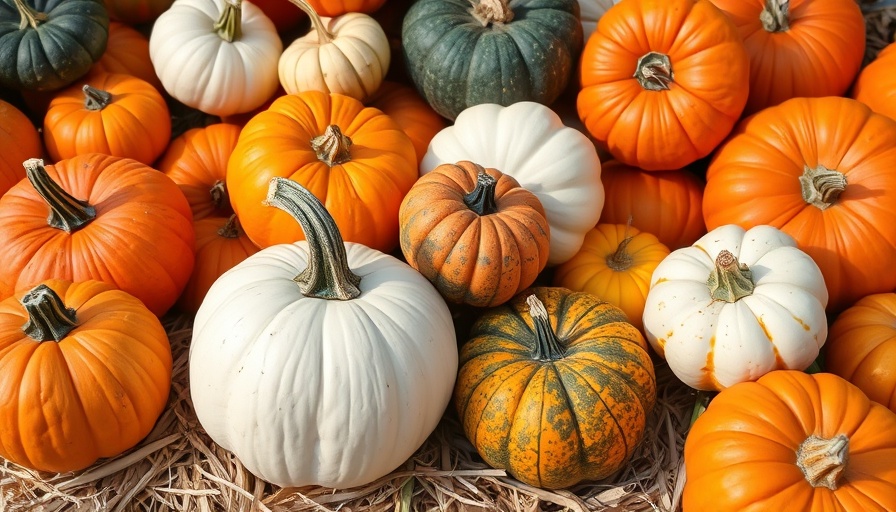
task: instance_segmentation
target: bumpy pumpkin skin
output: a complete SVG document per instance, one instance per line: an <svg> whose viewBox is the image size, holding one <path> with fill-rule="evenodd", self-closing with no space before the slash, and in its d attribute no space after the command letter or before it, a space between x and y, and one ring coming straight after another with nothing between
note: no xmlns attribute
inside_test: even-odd
<svg viewBox="0 0 896 512"><path fill-rule="evenodd" d="M626 462L642 436L647 418L655 403L656 393L654 369L643 337L628 321L621 310L588 294L557 288L529 288L506 304L485 312L473 327L470 340L463 345L454 399L466 435L489 466L506 470L520 481L542 488L566 488L582 480L598 479L612 473ZM534 293L542 302L563 353L558 360L539 360L532 355L537 345L535 329L527 300Z"/></svg>
<svg viewBox="0 0 896 512"><path fill-rule="evenodd" d="M809 375L795 370L780 370L768 373L755 382L744 382L727 389L713 398L705 412L696 420L687 437L684 448L684 458L687 474L683 495L683 511L692 512L836 511L849 512L896 511L896 440L892 434L896 429L896 415L885 407L870 401L858 388L839 377L826 373ZM843 433L848 437L848 460L834 490L824 486L812 487L797 463L799 446L812 435L825 439L831 439Z"/></svg>

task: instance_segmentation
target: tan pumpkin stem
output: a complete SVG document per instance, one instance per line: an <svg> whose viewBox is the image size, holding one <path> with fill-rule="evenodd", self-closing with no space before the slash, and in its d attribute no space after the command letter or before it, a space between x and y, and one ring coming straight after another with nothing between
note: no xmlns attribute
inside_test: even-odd
<svg viewBox="0 0 896 512"><path fill-rule="evenodd" d="M308 266L294 279L305 296L324 299L350 300L361 294L359 287L361 278L350 270L343 240L334 220L321 202L313 194L298 183L282 177L275 177L271 181L264 204L276 207L288 213L300 224L307 240L309 249Z"/></svg>
<svg viewBox="0 0 896 512"><path fill-rule="evenodd" d="M231 214L230 216L222 227L218 229L217 234L224 238L238 238L241 234L241 228L238 220L235 214Z"/></svg>
<svg viewBox="0 0 896 512"><path fill-rule="evenodd" d="M769 32L783 32L789 30L789 0L766 0L764 8L760 14L760 20L765 30Z"/></svg>
<svg viewBox="0 0 896 512"><path fill-rule="evenodd" d="M807 438L799 447L797 451L797 465L802 471L810 485L814 487L825 487L831 490L837 490L839 479L846 469L849 456L849 438L843 433L830 439L826 439L813 435Z"/></svg>
<svg viewBox="0 0 896 512"><path fill-rule="evenodd" d="M21 17L19 26L19 30L22 30L29 26L33 29L37 29L40 23L48 20L48 15L43 12L39 12L34 10L25 4L24 0L13 0L14 3Z"/></svg>
<svg viewBox="0 0 896 512"><path fill-rule="evenodd" d="M614 252L606 257L606 263L609 268L615 271L624 271L630 268L634 261L633 256L627 251L627 247L634 237L629 234L631 228L632 216L630 215L627 222L623 240L619 244Z"/></svg>
<svg viewBox="0 0 896 512"><path fill-rule="evenodd" d="M532 317L535 330L535 345L532 355L533 359L541 361L554 361L563 358L565 352L551 325L548 313L543 303L533 294L527 297L526 300L529 310L530 316Z"/></svg>
<svg viewBox="0 0 896 512"><path fill-rule="evenodd" d="M28 319L21 329L28 336L32 339L39 342L54 341L58 342L67 336L69 332L77 326L77 320L76 311L71 308L67 308L56 292L43 283L28 291L20 301L28 315Z"/></svg>
<svg viewBox="0 0 896 512"><path fill-rule="evenodd" d="M707 282L712 300L723 300L730 303L735 302L741 298L752 294L755 286L752 280L752 271L744 264L739 264L738 260L730 251L721 250L716 258L714 267L709 276Z"/></svg>
<svg viewBox="0 0 896 512"><path fill-rule="evenodd" d="M213 203L216 209L220 209L229 204L229 197L224 180L217 180L211 188L209 192Z"/></svg>
<svg viewBox="0 0 896 512"><path fill-rule="evenodd" d="M76 199L65 191L62 187L51 178L47 172L42 159L29 159L24 162L26 176L37 192L48 205L50 210L47 220L48 226L71 233L90 223L96 216L96 209L86 201Z"/></svg>
<svg viewBox="0 0 896 512"><path fill-rule="evenodd" d="M311 5L304 0L288 0L305 13L309 18L314 29L318 35L318 43L321 45L329 43L335 39L335 35L327 30L320 16L316 12Z"/></svg>
<svg viewBox="0 0 896 512"><path fill-rule="evenodd" d="M639 58L634 75L644 89L654 91L670 90L669 84L674 82L674 75L670 58L667 55L656 52L650 52Z"/></svg>
<svg viewBox="0 0 896 512"><path fill-rule="evenodd" d="M324 134L314 137L311 141L311 146L315 152L318 159L330 166L341 164L351 160L350 148L352 144L352 140L347 136L342 133L340 128L336 125L329 125Z"/></svg>
<svg viewBox="0 0 896 512"><path fill-rule="evenodd" d="M227 42L232 42L241 38L241 4L242 0L224 0L225 5L218 19L213 27L218 35Z"/></svg>
<svg viewBox="0 0 896 512"><path fill-rule="evenodd" d="M473 5L472 13L474 17L482 26L486 26L491 23L494 24L502 24L511 22L514 17L514 13L509 7L507 0L480 0L477 2L470 0Z"/></svg>
<svg viewBox="0 0 896 512"><path fill-rule="evenodd" d="M815 169L804 166L804 172L799 178L802 196L806 203L817 207L823 210L833 205L847 186L847 180L844 174L834 170L831 170L819 164Z"/></svg>
<svg viewBox="0 0 896 512"><path fill-rule="evenodd" d="M489 215L498 211L495 195L495 191L497 180L486 172L484 168L474 163L478 171L476 185L472 191L464 196L464 204L480 216Z"/></svg>
<svg viewBox="0 0 896 512"><path fill-rule="evenodd" d="M107 91L95 88L87 84L85 84L82 88L85 98L84 105L87 110L94 111L98 111L102 110L112 102L112 95Z"/></svg>

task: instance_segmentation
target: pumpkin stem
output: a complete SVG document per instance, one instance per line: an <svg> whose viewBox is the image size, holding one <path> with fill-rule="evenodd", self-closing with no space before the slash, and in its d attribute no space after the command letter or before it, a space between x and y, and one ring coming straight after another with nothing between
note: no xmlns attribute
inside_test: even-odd
<svg viewBox="0 0 896 512"><path fill-rule="evenodd" d="M286 178L276 177L270 181L268 193L264 203L269 206L274 206L288 213L300 224L307 240L309 249L308 266L294 279L305 296L324 299L351 300L361 294L359 286L361 278L350 270L343 240L334 220L325 207L312 193L296 182Z"/></svg>
<svg viewBox="0 0 896 512"><path fill-rule="evenodd" d="M47 21L48 17L47 13L35 11L25 4L24 0L13 0L14 3L20 15L20 19L19 30L22 30L29 26L33 29L37 29L39 24L42 22Z"/></svg>
<svg viewBox="0 0 896 512"><path fill-rule="evenodd" d="M534 323L536 343L532 355L534 359L541 361L554 361L562 358L565 352L562 346L550 324L550 318L544 305L534 294L527 297L526 301L529 306L529 311Z"/></svg>
<svg viewBox="0 0 896 512"><path fill-rule="evenodd" d="M336 125L329 125L323 134L312 138L311 142L311 146L315 152L318 159L330 166L341 164L347 162L351 159L350 148L352 144L352 140L347 136L342 133L340 128Z"/></svg>
<svg viewBox="0 0 896 512"><path fill-rule="evenodd" d="M495 195L495 191L497 180L486 172L485 169L477 164L474 164L478 170L476 186L472 191L464 196L464 204L480 216L489 215L498 211Z"/></svg>
<svg viewBox="0 0 896 512"><path fill-rule="evenodd" d="M634 237L629 234L631 228L632 216L629 216L624 233L624 238L619 244L614 252L606 257L606 262L608 267L615 271L624 271L630 268L634 260L633 256L627 251L627 247Z"/></svg>
<svg viewBox="0 0 896 512"><path fill-rule="evenodd" d="M213 185L209 191L213 203L216 209L220 209L229 203L229 196L226 189L225 182L222 180L217 180Z"/></svg>
<svg viewBox="0 0 896 512"><path fill-rule="evenodd" d="M514 12L509 8L507 0L479 0L479 3L474 0L470 0L473 5L472 14L476 20L480 22L482 26L486 26L491 23L494 24L501 24L508 23L514 19Z"/></svg>
<svg viewBox="0 0 896 512"><path fill-rule="evenodd" d="M769 32L783 32L789 30L789 0L766 0L764 8L760 14L760 20L765 30Z"/></svg>
<svg viewBox="0 0 896 512"><path fill-rule="evenodd" d="M20 301L28 315L28 320L21 328L24 333L35 341L44 342L53 340L59 342L72 330L77 326L76 310L67 308L58 294L45 284L40 284L28 292Z"/></svg>
<svg viewBox="0 0 896 512"><path fill-rule="evenodd" d="M227 42L232 42L241 38L241 4L242 0L225 0L225 5L218 19L213 27L219 36Z"/></svg>
<svg viewBox="0 0 896 512"><path fill-rule="evenodd" d="M332 42L336 37L326 29L320 16L316 12L311 5L304 0L288 0L305 13L309 18L314 29L318 35L318 43L321 45Z"/></svg>
<svg viewBox="0 0 896 512"><path fill-rule="evenodd" d="M107 91L95 88L85 83L82 89L85 96L84 104L86 109L92 111L98 111L102 110L112 102L112 95Z"/></svg>
<svg viewBox="0 0 896 512"><path fill-rule="evenodd" d="M633 76L637 79L642 87L647 90L655 91L670 90L669 84L675 81L670 58L667 55L652 51L639 58L636 66L636 70Z"/></svg>
<svg viewBox="0 0 896 512"><path fill-rule="evenodd" d="M799 447L797 451L797 464L804 474L807 481L814 487L825 487L831 490L836 490L838 486L838 480L846 469L849 456L849 438L842 433L830 439L826 439L813 435L807 438Z"/></svg>
<svg viewBox="0 0 896 512"><path fill-rule="evenodd" d="M241 228L238 220L235 214L231 214L224 225L218 229L217 234L224 238L238 238L241 234Z"/></svg>
<svg viewBox="0 0 896 512"><path fill-rule="evenodd" d="M42 159L29 159L24 162L26 176L37 192L49 206L50 210L47 220L49 226L54 228L63 230L70 234L90 223L96 216L96 209L86 201L76 199L68 193L50 177L46 170Z"/></svg>
<svg viewBox="0 0 896 512"><path fill-rule="evenodd" d="M805 202L823 210L833 205L845 189L847 184L847 180L845 175L837 171L828 169L821 165L819 165L814 169L804 166L804 172L799 178L802 196Z"/></svg>
<svg viewBox="0 0 896 512"><path fill-rule="evenodd" d="M752 294L754 289L751 270L744 264L739 264L738 260L730 251L722 250L716 258L714 267L709 276L707 283L713 300L723 300L730 303L735 302L741 298Z"/></svg>

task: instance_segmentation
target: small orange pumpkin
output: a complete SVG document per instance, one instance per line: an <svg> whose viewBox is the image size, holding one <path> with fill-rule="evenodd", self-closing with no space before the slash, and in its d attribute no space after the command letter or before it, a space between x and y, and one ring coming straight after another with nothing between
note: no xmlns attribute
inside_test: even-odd
<svg viewBox="0 0 896 512"><path fill-rule="evenodd" d="M110 21L107 47L101 58L93 64L90 73L102 72L124 74L130 75L150 83L159 91L163 91L163 87L150 59L148 38L144 34L124 23L117 21Z"/></svg>

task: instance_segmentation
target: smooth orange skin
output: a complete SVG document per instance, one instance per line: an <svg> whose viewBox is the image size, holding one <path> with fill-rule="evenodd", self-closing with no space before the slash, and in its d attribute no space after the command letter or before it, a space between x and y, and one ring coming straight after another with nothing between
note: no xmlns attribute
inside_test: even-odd
<svg viewBox="0 0 896 512"><path fill-rule="evenodd" d="M687 474L683 496L683 511L688 512L763 512L770 511L843 512L865 512L873 510L896 510L896 439L892 434L896 429L896 413L868 399L858 388L836 375L824 373L810 375L796 370L778 370L767 374L756 381L736 384L715 396L704 413L696 420L685 441L684 458ZM828 439L844 433L849 439L849 463L836 490L810 485L796 463L796 453L800 444L812 435Z"/></svg>
<svg viewBox="0 0 896 512"><path fill-rule="evenodd" d="M183 194L171 179L156 170L134 160L93 153L82 155L45 166L50 177L76 199L85 200L96 208L96 216L92 222L70 234L47 225L48 206L26 178L13 187L0 199L0 270L0 297L6 298L16 291L50 278L83 281L94 279L110 283L138 298L154 313L161 316L174 304L190 276L194 263L194 234L190 209Z"/></svg>
<svg viewBox="0 0 896 512"><path fill-rule="evenodd" d="M795 98L746 118L716 153L708 166L703 202L704 220L709 231L724 224L736 224L746 228L762 224L777 227L795 239L799 248L809 254L821 269L829 294L828 313L838 313L864 296L896 289L896 272L890 271L890 263L896 255L896 179L892 171L896 166L896 121L871 111L866 105L848 98L828 97L824 98ZM807 165L813 169L819 164L846 175L847 187L833 205L823 210L806 202L802 196L799 179Z"/></svg>
<svg viewBox="0 0 896 512"><path fill-rule="evenodd" d="M48 153L54 162L88 153L98 153L135 159L147 165L152 165L168 145L171 133L171 117L165 100L156 88L144 80L125 74L91 73L62 91L51 100L44 119L44 141ZM85 107L85 95L81 88L86 84L112 94L112 101L104 109L92 111Z"/></svg>
<svg viewBox="0 0 896 512"><path fill-rule="evenodd" d="M861 70L855 82L851 93L851 97L867 105L876 112L896 120L896 71L896 42L890 44L880 51L875 59Z"/></svg>
<svg viewBox="0 0 896 512"><path fill-rule="evenodd" d="M40 136L36 128L25 114L9 103L0 99L0 196L26 176L23 162L31 158L39 158L43 156L43 148Z"/></svg>
<svg viewBox="0 0 896 512"><path fill-rule="evenodd" d="M28 314L18 300L31 288L22 290L0 302L0 457L31 469L54 472L83 470L100 458L115 456L134 446L150 432L166 404L171 382L172 356L167 335L158 318L133 296L98 281L76 282L50 280L45 283L58 294L66 306L76 310L78 325L60 341L39 342L22 333Z"/></svg>
<svg viewBox="0 0 896 512"><path fill-rule="evenodd" d="M464 160L455 164L442 164L420 178L406 195L399 210L400 246L407 262L433 283L447 301L481 307L493 307L508 301L518 292L532 285L547 263L550 241L549 227L544 210L537 196L520 186L514 178L495 169L486 169L487 173L496 179L495 192L496 213L481 216L465 205L464 196L475 189L478 172L476 164Z"/></svg>
<svg viewBox="0 0 896 512"><path fill-rule="evenodd" d="M741 115L748 96L749 58L733 23L708 0L631 0L616 5L599 19L596 30L585 44L580 63L580 89L577 99L577 112L588 132L621 162L647 170L666 170L679 169L707 155L724 139ZM646 90L634 76L639 58L650 52L658 52L669 56L674 79L668 90L658 91Z"/></svg>
<svg viewBox="0 0 896 512"><path fill-rule="evenodd" d="M422 160L433 137L440 131L448 126L447 120L436 113L414 88L397 82L384 81L376 92L366 101L367 105L381 110L399 124L412 141L416 153L418 165Z"/></svg>
<svg viewBox="0 0 896 512"><path fill-rule="evenodd" d="M589 293L618 307L624 311L630 323L643 332L643 313L653 271L671 251L653 235L622 224L606 224L602 222L587 233L580 251L569 260L556 268L553 280L553 285ZM613 269L609 260L627 237L632 237L624 250L631 258L630 267L623 269Z"/></svg>
<svg viewBox="0 0 896 512"><path fill-rule="evenodd" d="M795 97L841 96L846 92L859 70L864 55L866 40L865 21L858 2L851 0L789 0L789 29L781 32L769 32L764 28L760 16L768 0L710 0L730 17L738 29L750 58L750 92L744 114L748 115Z"/></svg>
<svg viewBox="0 0 896 512"><path fill-rule="evenodd" d="M148 38L142 33L123 22L115 21L110 21L107 47L101 58L91 68L90 73L101 72L123 74L127 74L148 82L160 92L164 90L150 59Z"/></svg>
<svg viewBox="0 0 896 512"><path fill-rule="evenodd" d="M307 2L314 10L318 15L328 17L335 17L350 12L372 13L379 9L387 0L307 0Z"/></svg>
<svg viewBox="0 0 896 512"><path fill-rule="evenodd" d="M236 124L219 123L191 129L171 141L155 167L164 173L179 186L190 204L194 220L199 220L213 215L227 217L233 212L229 200L219 207L215 203L210 192L218 181L224 182L229 159L237 143L241 128Z"/></svg>
<svg viewBox="0 0 896 512"><path fill-rule="evenodd" d="M173 0L103 0L111 20L117 20L131 25L135 25L153 21L173 4Z"/></svg>
<svg viewBox="0 0 896 512"><path fill-rule="evenodd" d="M896 293L882 293L865 296L852 306L841 312L832 324L825 347L825 370L840 376L857 386L872 400L881 404L896 412Z"/></svg>
<svg viewBox="0 0 896 512"><path fill-rule="evenodd" d="M243 128L227 166L226 181L232 205L250 239L261 248L305 239L301 228L287 213L263 204L272 177L284 177L300 183L322 201L334 219L345 241L360 243L389 254L398 244L398 212L401 201L419 176L413 144L397 123L377 109L365 107L360 101L347 96L316 91L307 91L281 97L274 101L270 108L256 115ZM310 141L334 124L352 140L349 161L331 167L317 158Z"/></svg>
<svg viewBox="0 0 896 512"><path fill-rule="evenodd" d="M702 207L704 183L697 175L687 169L666 171L647 171L612 160L601 164L601 180L604 186L605 201L599 222L607 224L627 224L630 219L632 226L656 236L658 240L672 250L691 245L707 232L703 217Z"/></svg>

